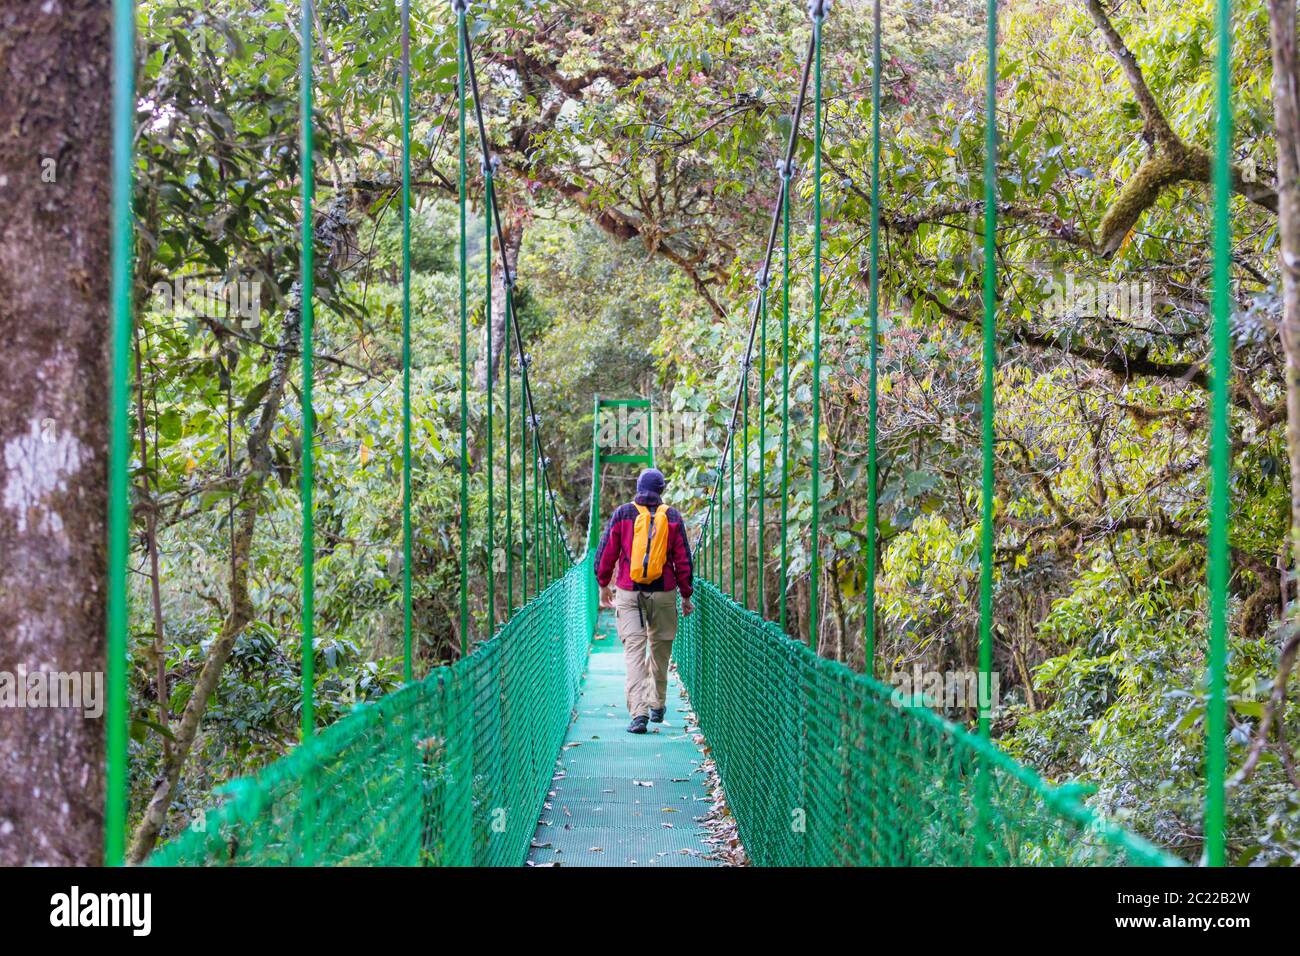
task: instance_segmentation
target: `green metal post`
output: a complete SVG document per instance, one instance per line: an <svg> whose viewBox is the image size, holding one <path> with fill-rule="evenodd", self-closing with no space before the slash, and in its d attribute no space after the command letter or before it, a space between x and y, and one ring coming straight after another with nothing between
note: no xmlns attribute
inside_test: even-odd
<svg viewBox="0 0 1300 956"><path fill-rule="evenodd" d="M788 166L782 166L782 212L783 216L782 263L781 359L782 364L781 427L781 475L779 591L779 624L783 633L787 633L788 549L789 447L789 395L790 387L789 330L790 295L790 189L793 170Z"/></svg>
<svg viewBox="0 0 1300 956"><path fill-rule="evenodd" d="M528 503L527 499L529 446L527 439L530 409L528 400L527 354L520 354L520 429L521 501L520 511L521 531L521 606L526 605L529 598L528 567L529 548Z"/></svg>
<svg viewBox="0 0 1300 956"><path fill-rule="evenodd" d="M468 319L467 314L467 237L466 214L466 63L465 36L465 11L461 7L457 12L458 60L459 150L459 281L460 333L460 614L461 657L465 656L469 650L468 573L469 523L468 480L468 385L467 354Z"/></svg>
<svg viewBox="0 0 1300 956"><path fill-rule="evenodd" d="M1231 384L1230 276L1231 254L1231 231L1230 214L1233 111L1231 83L1232 29L1230 0L1219 0L1216 13L1217 52L1216 61L1216 139L1213 172L1213 235L1214 265L1212 297L1213 374L1212 415L1210 448L1211 472L1208 585L1210 605L1205 769L1206 781L1204 832L1207 865L1218 867L1226 863L1225 816L1227 637L1227 591L1230 573L1229 528L1231 449L1229 442L1229 395Z"/></svg>
<svg viewBox="0 0 1300 956"><path fill-rule="evenodd" d="M866 616L864 630L864 671L870 676L875 676L876 596L876 578L878 522L878 471L877 448L878 408L878 348L879 332L878 309L879 266L880 107L881 91L881 0L875 0L873 8L872 109L872 158L869 297L869 378L868 401L868 458L866 578Z"/></svg>
<svg viewBox="0 0 1300 956"><path fill-rule="evenodd" d="M732 430L729 445L730 460L727 466L729 486L728 534L730 565L730 580L729 595L734 599L737 593L736 584L736 539L735 506L736 497L735 478L736 445L735 436L735 422L733 418L730 426Z"/></svg>
<svg viewBox="0 0 1300 956"><path fill-rule="evenodd" d="M821 38L825 10L819 5L815 10L813 22L815 56L814 71L815 92L814 97L813 183L814 193L813 254L813 322L811 504L810 537L809 646L816 652L818 648L818 609L820 561L820 438L821 418L820 409L821 375L821 162L822 99Z"/></svg>
<svg viewBox="0 0 1300 956"><path fill-rule="evenodd" d="M539 423L536 419L535 410L532 431L533 491L532 511L533 521L533 539L536 550L534 558L534 594L540 594L543 588L542 578L545 558L544 545L541 534L541 510L540 493L542 481L541 472L541 456L539 436Z"/></svg>
<svg viewBox="0 0 1300 956"><path fill-rule="evenodd" d="M766 617L767 611L765 600L765 566L766 562L765 541L766 459L766 384L768 371L767 364L767 278L765 277L761 292L759 387L758 403L759 411L759 444L760 452L758 464L759 476L757 547L758 563L757 601L760 615Z"/></svg>
<svg viewBox="0 0 1300 956"><path fill-rule="evenodd" d="M410 342L411 320L411 257L410 253L411 235L410 210L411 197L410 126L410 45L409 0L402 0L401 18L402 71L402 331L403 404L402 415L403 454L402 471L403 576L402 581L403 619L403 677L408 682L413 679L412 561L413 549L411 466L412 462L411 417L411 346Z"/></svg>
<svg viewBox="0 0 1300 956"><path fill-rule="evenodd" d="M982 439L980 622L979 667L981 686L987 688L992 658L992 616L995 401L997 291L996 268L997 174L996 78L997 74L997 0L988 0L985 163L984 174L984 233ZM981 693L978 722L980 735L988 737L990 717L986 695Z"/></svg>
<svg viewBox="0 0 1300 956"><path fill-rule="evenodd" d="M984 198L984 242L981 523L980 548L980 615L978 703L978 732L985 740L989 736L991 703L988 692L992 659L992 625L995 405L997 288L996 270L997 178L998 139L997 134L997 0L988 0ZM976 832L976 863L986 865L991 859L989 824L989 771L981 766L975 778Z"/></svg>
<svg viewBox="0 0 1300 956"><path fill-rule="evenodd" d="M301 235L301 303L300 307L302 347L302 470L301 474L302 544L301 733L304 740L314 735L314 515L313 511L314 447L313 366L314 332L313 296L314 291L313 206L314 184L313 119L313 68L312 64L313 18L312 0L303 0L301 11L301 57L300 74L301 96L301 196L302 212Z"/></svg>
<svg viewBox="0 0 1300 956"><path fill-rule="evenodd" d="M743 422L744 446L742 450L742 461L743 471L742 475L743 503L742 517L743 525L743 603L746 609L750 608L749 595L749 555L750 547L749 520L750 516L749 497L749 385L750 371L748 359L742 369L744 377L742 384L744 409Z"/></svg>
<svg viewBox="0 0 1300 956"><path fill-rule="evenodd" d="M492 318L492 222L494 195L493 170L490 162L484 162L485 190L485 310L487 396L486 419L487 445L486 465L488 510L487 523L487 573L488 635L494 634L496 625L495 600L495 544L494 437L493 422L494 388Z"/></svg>
<svg viewBox="0 0 1300 956"><path fill-rule="evenodd" d="M133 142L135 123L135 6L133 0L113 0L113 53L112 130L113 150L111 280L112 360L109 481L106 667L107 696L104 861L106 866L119 866L124 862L128 780L128 735L127 672L128 643L127 570L129 557L130 387L130 360L133 331L132 292L133 252Z"/></svg>
<svg viewBox="0 0 1300 956"><path fill-rule="evenodd" d="M505 275L505 321L502 360L504 369L506 468L505 496L506 512L505 538L506 544L506 620L509 621L513 614L514 598L513 468L511 359L512 351L512 283L508 263L503 254L503 268Z"/></svg>

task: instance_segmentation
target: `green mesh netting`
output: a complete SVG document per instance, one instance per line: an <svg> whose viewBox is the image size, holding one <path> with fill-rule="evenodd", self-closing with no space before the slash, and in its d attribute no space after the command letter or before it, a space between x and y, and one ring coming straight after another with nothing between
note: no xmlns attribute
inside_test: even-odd
<svg viewBox="0 0 1300 956"><path fill-rule="evenodd" d="M999 750L926 709L894 706L891 688L814 654L706 582L700 582L695 613L683 620L673 653L714 755L748 855L759 865L1169 865L1179 861L1096 815L1065 790L1053 788ZM225 803L149 858L152 865L515 865L523 863L573 709L594 622L595 583L589 554L466 659L362 707L257 775L228 784Z"/></svg>
<svg viewBox="0 0 1300 956"><path fill-rule="evenodd" d="M255 776L228 784L226 801L149 858L154 865L520 865L524 861L573 709L590 639L595 606L595 583L590 554L521 610L495 636L459 662L354 711Z"/></svg>
<svg viewBox="0 0 1300 956"><path fill-rule="evenodd" d="M1173 865L1179 861L1100 817L1063 789L1053 788L993 746L924 708L900 707L891 702L892 688L815 654L781 632L778 625L742 608L706 581L696 586L696 611L684 620L674 645L674 658L713 753L748 856L759 865Z"/></svg>

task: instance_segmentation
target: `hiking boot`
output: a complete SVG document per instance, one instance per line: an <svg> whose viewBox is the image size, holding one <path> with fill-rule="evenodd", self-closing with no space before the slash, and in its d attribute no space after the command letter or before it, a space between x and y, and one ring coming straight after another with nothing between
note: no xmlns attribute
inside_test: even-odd
<svg viewBox="0 0 1300 956"><path fill-rule="evenodd" d="M648 718L643 715L633 718L627 728L627 732L635 734L643 734L647 733L647 726Z"/></svg>
<svg viewBox="0 0 1300 956"><path fill-rule="evenodd" d="M660 723L664 722L666 707L650 708L649 718L649 722Z"/></svg>

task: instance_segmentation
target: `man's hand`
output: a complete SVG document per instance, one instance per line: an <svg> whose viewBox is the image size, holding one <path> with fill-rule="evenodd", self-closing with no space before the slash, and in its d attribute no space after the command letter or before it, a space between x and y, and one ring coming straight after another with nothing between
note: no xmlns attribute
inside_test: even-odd
<svg viewBox="0 0 1300 956"><path fill-rule="evenodd" d="M693 604L690 598L683 596L682 599L682 609L683 615L688 616L693 612Z"/></svg>
<svg viewBox="0 0 1300 956"><path fill-rule="evenodd" d="M614 607L613 586L599 587L598 600L599 607L609 609Z"/></svg>

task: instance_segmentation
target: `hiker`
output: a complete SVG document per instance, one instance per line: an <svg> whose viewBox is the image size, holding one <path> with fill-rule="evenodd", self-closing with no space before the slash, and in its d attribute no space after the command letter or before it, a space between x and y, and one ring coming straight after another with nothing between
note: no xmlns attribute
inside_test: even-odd
<svg viewBox="0 0 1300 956"><path fill-rule="evenodd" d="M692 559L681 514L661 501L667 481L659 470L650 468L639 474L635 501L619 506L613 513L597 548L595 567L602 607L614 608L617 634L624 648L626 671L626 704L632 719L627 732L645 735L650 721L660 723L664 720L668 665L678 622L677 591L681 594L682 614L692 614Z"/></svg>

